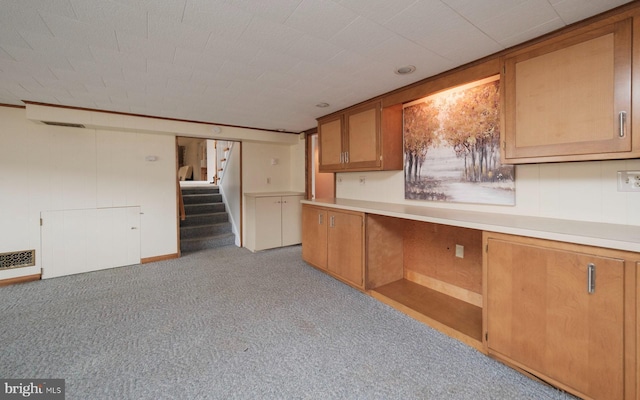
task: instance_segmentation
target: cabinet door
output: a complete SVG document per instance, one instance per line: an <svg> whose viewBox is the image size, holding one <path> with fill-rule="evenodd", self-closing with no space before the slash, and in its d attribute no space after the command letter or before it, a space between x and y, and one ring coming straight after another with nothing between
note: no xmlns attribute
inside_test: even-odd
<svg viewBox="0 0 640 400"><path fill-rule="evenodd" d="M281 206L282 204L282 246L287 246L301 243L302 221L302 206L300 202L303 198L303 196L283 196Z"/></svg>
<svg viewBox="0 0 640 400"><path fill-rule="evenodd" d="M345 142L346 156L346 169L354 169L371 168L375 169L381 165L380 118L380 102L375 102L349 112L345 114L346 134Z"/></svg>
<svg viewBox="0 0 640 400"><path fill-rule="evenodd" d="M327 265L327 213L324 209L303 205L302 210L302 256L303 260L319 268L326 269Z"/></svg>
<svg viewBox="0 0 640 400"><path fill-rule="evenodd" d="M487 341L489 352L561 385L579 395L600 399L622 399L624 387L624 292L623 288L624 268L623 260L490 238L488 242L487 265ZM589 265L594 265L594 290L588 291Z"/></svg>
<svg viewBox="0 0 640 400"><path fill-rule="evenodd" d="M278 247L282 246L281 213L281 197L258 197L255 201L255 251Z"/></svg>
<svg viewBox="0 0 640 400"><path fill-rule="evenodd" d="M344 169L343 158L343 122L342 115L319 121L318 127L319 147L319 170L322 172L329 172Z"/></svg>
<svg viewBox="0 0 640 400"><path fill-rule="evenodd" d="M551 161L578 159L588 159L584 155L631 151L631 20L630 19L563 40L551 41L547 44L506 59L504 74L505 95L502 102L505 107L505 160L517 162L519 158L535 158L525 162L534 162L536 158L557 157Z"/></svg>
<svg viewBox="0 0 640 400"><path fill-rule="evenodd" d="M327 259L328 270L347 281L359 287L363 287L364 259L364 231L363 216L360 214L354 214L330 211L328 213L329 222L328 235L328 261Z"/></svg>

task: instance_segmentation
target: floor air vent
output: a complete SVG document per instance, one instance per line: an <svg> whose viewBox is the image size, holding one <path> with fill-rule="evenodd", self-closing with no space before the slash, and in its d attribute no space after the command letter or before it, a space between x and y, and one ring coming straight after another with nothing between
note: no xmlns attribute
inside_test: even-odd
<svg viewBox="0 0 640 400"><path fill-rule="evenodd" d="M12 252L4 253L0 253L0 270L14 268L33 266L35 265L35 250L26 250L24 251Z"/></svg>

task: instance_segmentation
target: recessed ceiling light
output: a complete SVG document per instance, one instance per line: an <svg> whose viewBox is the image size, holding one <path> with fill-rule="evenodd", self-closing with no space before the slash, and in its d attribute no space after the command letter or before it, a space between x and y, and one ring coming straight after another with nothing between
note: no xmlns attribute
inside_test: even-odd
<svg viewBox="0 0 640 400"><path fill-rule="evenodd" d="M416 67L412 65L410 65L406 66L400 67L395 70L395 73L399 75L405 75L413 73L416 69Z"/></svg>
<svg viewBox="0 0 640 400"><path fill-rule="evenodd" d="M316 104L316 107L323 108L329 107L330 105L330 104L325 102L321 102L321 103Z"/></svg>

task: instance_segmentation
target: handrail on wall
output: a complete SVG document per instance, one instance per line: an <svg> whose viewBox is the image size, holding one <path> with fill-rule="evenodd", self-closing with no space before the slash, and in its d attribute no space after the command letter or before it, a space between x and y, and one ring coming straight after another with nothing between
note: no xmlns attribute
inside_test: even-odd
<svg viewBox="0 0 640 400"><path fill-rule="evenodd" d="M178 202L179 210L180 220L183 221L186 219L186 215L183 197L182 192L179 181L179 177L177 180L177 184Z"/></svg>
<svg viewBox="0 0 640 400"><path fill-rule="evenodd" d="M218 185L220 185L224 176L224 166L230 155L234 142L228 141L226 143L227 145L224 149L224 157L219 160L220 164L220 168L216 171L217 180Z"/></svg>

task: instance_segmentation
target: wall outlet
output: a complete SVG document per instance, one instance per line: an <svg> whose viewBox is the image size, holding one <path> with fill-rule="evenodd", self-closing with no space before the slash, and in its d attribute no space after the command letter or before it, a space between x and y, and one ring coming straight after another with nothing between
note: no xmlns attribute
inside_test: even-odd
<svg viewBox="0 0 640 400"><path fill-rule="evenodd" d="M359 180L360 185L364 185L366 182L366 178L365 176L361 176L360 175Z"/></svg>
<svg viewBox="0 0 640 400"><path fill-rule="evenodd" d="M640 192L640 171L617 171L617 187L619 192Z"/></svg>
<svg viewBox="0 0 640 400"><path fill-rule="evenodd" d="M269 177L266 178L266 183L269 184L271 184L271 178Z"/></svg>
<svg viewBox="0 0 640 400"><path fill-rule="evenodd" d="M456 244L455 251L455 256L458 258L464 258L464 246Z"/></svg>

